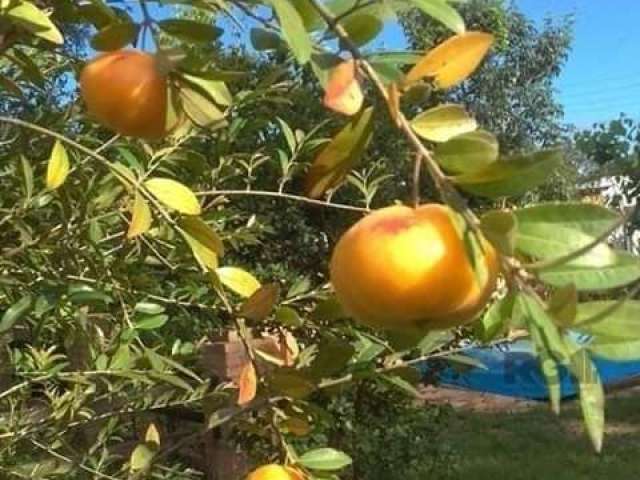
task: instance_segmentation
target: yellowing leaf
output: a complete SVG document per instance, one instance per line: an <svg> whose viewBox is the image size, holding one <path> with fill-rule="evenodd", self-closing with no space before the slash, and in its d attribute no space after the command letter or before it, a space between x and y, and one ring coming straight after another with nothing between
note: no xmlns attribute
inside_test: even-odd
<svg viewBox="0 0 640 480"><path fill-rule="evenodd" d="M477 130L477 124L474 118L469 117L463 107L455 104L443 104L424 112L420 114L411 121L411 125L414 131L421 137L434 142L445 142L459 135Z"/></svg>
<svg viewBox="0 0 640 480"><path fill-rule="evenodd" d="M166 178L152 178L144 182L144 186L162 203L168 207L186 215L199 215L201 211L200 205L194 193L186 186L174 180Z"/></svg>
<svg viewBox="0 0 640 480"><path fill-rule="evenodd" d="M324 99L324 105L328 108L342 114L350 116L355 115L362 108L364 97L358 78L358 69L357 64L353 59L340 64L331 71L329 81L326 87Z"/></svg>
<svg viewBox="0 0 640 480"><path fill-rule="evenodd" d="M214 270L218 265L218 257L224 256L224 247L222 241L215 231L199 217L185 217L180 220L181 233L191 248L198 263L206 270Z"/></svg>
<svg viewBox="0 0 640 480"><path fill-rule="evenodd" d="M238 405L245 405L251 402L255 398L257 390L257 378L255 369L253 364L250 360L243 368L240 374L238 382L239 390Z"/></svg>
<svg viewBox="0 0 640 480"><path fill-rule="evenodd" d="M148 204L139 192L137 191L132 208L132 217L127 234L127 238L130 239L134 238L147 232L151 226L152 220L152 215Z"/></svg>
<svg viewBox="0 0 640 480"><path fill-rule="evenodd" d="M153 444L156 446L160 446L160 434L155 424L154 423L150 423L147 429L145 436L145 442Z"/></svg>
<svg viewBox="0 0 640 480"><path fill-rule="evenodd" d="M409 85L427 77L433 78L437 87L443 89L452 87L463 81L474 72L486 55L493 42L494 38L491 34L476 31L459 34L448 39L428 52L406 75L405 84Z"/></svg>
<svg viewBox="0 0 640 480"><path fill-rule="evenodd" d="M65 181L69 173L70 168L70 164L67 152L62 143L58 139L54 144L48 164L46 183L47 188L51 190L59 188Z"/></svg>
<svg viewBox="0 0 640 480"><path fill-rule="evenodd" d="M216 269L216 273L221 283L239 295L247 298L254 294L261 286L260 282L250 273L242 269L235 267L222 267Z"/></svg>
<svg viewBox="0 0 640 480"><path fill-rule="evenodd" d="M55 25L46 14L31 2L27 2L21 1L4 12L8 18L16 23L34 35L56 44L60 45L64 43L64 39L61 33ZM6 7L4 2L0 2L3 11Z"/></svg>
<svg viewBox="0 0 640 480"><path fill-rule="evenodd" d="M327 190L340 184L358 161L371 140L372 132L372 117L373 107L369 107L351 119L350 123L346 125L322 151L316 159L310 169L307 176L305 190L310 197L317 198L324 194Z"/></svg>

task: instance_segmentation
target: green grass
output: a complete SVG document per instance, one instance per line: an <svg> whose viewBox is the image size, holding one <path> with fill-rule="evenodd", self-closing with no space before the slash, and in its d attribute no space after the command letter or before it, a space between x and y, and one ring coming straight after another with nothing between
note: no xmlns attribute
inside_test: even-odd
<svg viewBox="0 0 640 480"><path fill-rule="evenodd" d="M459 456L457 478L466 478L476 480L548 480L578 480L585 479L628 480L640 478L640 395L607 399L607 430L603 451L600 455L594 454L581 423L580 411L575 404L567 405L559 418L554 416L548 408L541 407L526 411L513 413L483 413L457 412L451 428L446 435Z"/></svg>

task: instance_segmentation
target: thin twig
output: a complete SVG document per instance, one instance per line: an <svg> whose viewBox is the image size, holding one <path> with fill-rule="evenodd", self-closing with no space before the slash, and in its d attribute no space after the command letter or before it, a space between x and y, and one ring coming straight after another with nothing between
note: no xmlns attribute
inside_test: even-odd
<svg viewBox="0 0 640 480"><path fill-rule="evenodd" d="M255 196L270 197L280 199L288 200L331 208L367 213L370 212L370 208L361 207L345 204L336 203L312 199L307 197L272 191L250 190L211 190L209 191L203 191L195 193L198 196Z"/></svg>

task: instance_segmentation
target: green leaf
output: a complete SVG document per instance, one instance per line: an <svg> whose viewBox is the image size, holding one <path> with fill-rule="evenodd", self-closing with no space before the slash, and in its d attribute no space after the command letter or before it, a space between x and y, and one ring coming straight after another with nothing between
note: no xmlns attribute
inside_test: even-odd
<svg viewBox="0 0 640 480"><path fill-rule="evenodd" d="M206 43L212 42L218 38L223 34L223 30L213 25L187 19L171 18L157 22L158 27L168 34L182 40L187 42Z"/></svg>
<svg viewBox="0 0 640 480"><path fill-rule="evenodd" d="M613 256L609 260L606 265L581 265L574 262L540 270L538 275L541 280L552 286L564 286L573 283L579 291L597 291L621 287L631 283L640 278L640 259L636 256L626 252L613 252Z"/></svg>
<svg viewBox="0 0 640 480"><path fill-rule="evenodd" d="M577 311L578 294L575 285L571 284L554 290L551 295L548 301L548 311L554 320L556 324L562 327L569 327L575 322Z"/></svg>
<svg viewBox="0 0 640 480"><path fill-rule="evenodd" d="M316 389L316 385L296 370L287 368L283 368L273 372L270 378L269 384L273 390L281 394L297 399L301 399L306 397Z"/></svg>
<svg viewBox="0 0 640 480"><path fill-rule="evenodd" d="M323 195L327 190L340 184L360 159L372 138L373 126L373 107L369 107L353 117L350 121L333 139L322 151L315 160L307 175L306 184L306 190L308 195L313 198L317 198Z"/></svg>
<svg viewBox="0 0 640 480"><path fill-rule="evenodd" d="M300 16L303 22L305 27L309 32L315 30L322 28L325 24L323 20L315 8L312 4L310 0L296 0L293 4Z"/></svg>
<svg viewBox="0 0 640 480"><path fill-rule="evenodd" d="M392 385L398 388L405 393L412 397L417 398L421 398L421 394L416 388L416 387L402 377L395 375L389 375L383 374L380 378L386 381Z"/></svg>
<svg viewBox="0 0 640 480"><path fill-rule="evenodd" d="M185 217L180 220L181 233L192 250L195 258L204 270L212 270L218 267L218 257L224 256L224 247L222 241L214 230L199 217Z"/></svg>
<svg viewBox="0 0 640 480"><path fill-rule="evenodd" d="M70 171L70 164L67 152L63 144L58 140L55 141L49 160L47 171L46 183L48 190L54 190L63 185Z"/></svg>
<svg viewBox="0 0 640 480"><path fill-rule="evenodd" d="M17 322L23 318L33 309L34 303L33 297L28 294L23 297L9 308L5 312L0 320L0 334L4 333L10 330Z"/></svg>
<svg viewBox="0 0 640 480"><path fill-rule="evenodd" d="M434 153L435 160L447 171L454 174L460 174L469 173L481 170L494 162L498 159L499 151L499 145L497 139L491 133L481 130L470 132L456 136L445 142L437 144Z"/></svg>
<svg viewBox="0 0 640 480"><path fill-rule="evenodd" d="M372 361L386 350L386 348L382 341L373 336L365 335L361 333L356 333L358 340L355 346L355 351L356 351L351 360L353 364L362 363L367 363Z"/></svg>
<svg viewBox="0 0 640 480"><path fill-rule="evenodd" d="M308 372L313 378L320 379L326 378L336 374L344 370L354 354L355 350L352 344L338 338L325 338L317 346L317 353L315 357L308 368Z"/></svg>
<svg viewBox="0 0 640 480"><path fill-rule="evenodd" d="M113 298L104 292L90 285L82 284L73 284L68 286L68 294L71 302L77 304L105 304L107 305L113 303Z"/></svg>
<svg viewBox="0 0 640 480"><path fill-rule="evenodd" d="M575 321L570 327L574 330L600 338L605 338L609 341L633 341L640 340L640 300L628 300L623 302L617 301L597 301L578 303Z"/></svg>
<svg viewBox="0 0 640 480"><path fill-rule="evenodd" d="M339 470L351 464L352 460L348 455L343 452L330 448L320 448L306 452L298 458L298 463L303 466L312 470L329 471Z"/></svg>
<svg viewBox="0 0 640 480"><path fill-rule="evenodd" d="M596 238L578 230L567 228L559 224L543 223L519 223L516 238L516 249L520 252L538 259L554 259L561 258L591 244ZM573 264L598 267L608 265L615 261L615 252L604 243L600 243L579 257L567 262Z"/></svg>
<svg viewBox="0 0 640 480"><path fill-rule="evenodd" d="M99 51L112 51L120 49L132 43L136 40L138 33L138 26L131 22L125 22L119 21L110 24L103 28L95 35L91 38L91 47Z"/></svg>
<svg viewBox="0 0 640 480"><path fill-rule="evenodd" d="M201 211L200 205L196 196L190 189L181 183L168 178L161 178L158 177L145 180L144 185L149 191L155 197L162 203L168 207L181 213L187 215L199 215Z"/></svg>
<svg viewBox="0 0 640 480"><path fill-rule="evenodd" d="M477 321L473 324L473 331L475 336L481 341L485 343L489 343L506 332L513 313L515 298L515 294L509 293L504 297L493 303L482 318Z"/></svg>
<svg viewBox="0 0 640 480"><path fill-rule="evenodd" d="M465 30L465 24L463 19L455 8L451 7L445 0L410 0L411 3L431 17L457 33L463 33Z"/></svg>
<svg viewBox="0 0 640 480"><path fill-rule="evenodd" d="M250 39L253 46L257 51L276 50L280 49L284 44L282 38L276 33L270 30L255 27L250 30Z"/></svg>
<svg viewBox="0 0 640 480"><path fill-rule="evenodd" d="M357 45L361 46L367 44L377 37L384 27L383 22L376 16L368 14L353 14L355 15L350 15L340 22L341 24L348 34L350 39Z"/></svg>
<svg viewBox="0 0 640 480"><path fill-rule="evenodd" d="M571 357L570 369L572 373L578 381L578 386L580 401L584 421L593 446L596 452L600 453L603 444L605 417L604 413L605 399L604 390L599 375L586 350L580 350Z"/></svg>
<svg viewBox="0 0 640 480"><path fill-rule="evenodd" d="M131 350L127 344L122 344L117 350L111 359L110 364L110 369L115 370L121 370L128 369L132 363Z"/></svg>
<svg viewBox="0 0 640 480"><path fill-rule="evenodd" d="M508 256L512 256L515 248L517 230L518 230L517 220L513 213L508 211L490 211L481 216L481 220L480 227L484 235L491 244L501 253Z"/></svg>
<svg viewBox="0 0 640 480"><path fill-rule="evenodd" d="M466 110L462 106L454 104L443 104L426 111L417 116L411 121L411 125L414 131L421 137L427 140L435 142L446 142L457 136L477 130L477 124L475 120L467 114Z"/></svg>
<svg viewBox="0 0 640 480"><path fill-rule="evenodd" d="M311 38L305 28L304 22L300 15L290 0L269 0L281 25L283 35L295 57L299 63L304 64L310 60L312 51L312 43Z"/></svg>
<svg viewBox="0 0 640 480"><path fill-rule="evenodd" d="M13 80L1 75L0 76L0 91L4 90L14 95L15 97L22 98L23 96L22 90L20 88Z"/></svg>
<svg viewBox="0 0 640 480"><path fill-rule="evenodd" d="M216 273L221 283L239 295L247 298L254 294L261 286L260 282L250 273L242 269L234 267L222 267L216 269Z"/></svg>
<svg viewBox="0 0 640 480"><path fill-rule="evenodd" d="M304 321L293 308L284 306L277 309L275 313L275 317L276 321L285 326L293 328L299 327L303 325Z"/></svg>
<svg viewBox="0 0 640 480"><path fill-rule="evenodd" d="M610 229L612 225L619 221L620 215L604 207L592 204L569 202L546 203L518 209L514 211L520 225L526 226L526 231L531 230L535 231L536 225L549 225L576 230L593 237L598 237Z"/></svg>
<svg viewBox="0 0 640 480"><path fill-rule="evenodd" d="M135 472L148 469L152 462L153 458L155 454L154 450L151 445L146 443L142 443L137 445L135 449L132 451L130 459L130 468L131 472Z"/></svg>
<svg viewBox="0 0 640 480"><path fill-rule="evenodd" d="M165 307L159 304L147 302L139 302L134 306L134 311L142 314L149 315L157 315L162 313L165 311Z"/></svg>
<svg viewBox="0 0 640 480"><path fill-rule="evenodd" d="M597 356L612 361L619 362L636 361L640 359L640 340L618 340L607 337L595 337L586 347L588 351Z"/></svg>
<svg viewBox="0 0 640 480"><path fill-rule="evenodd" d="M450 342L453 338L451 332L447 331L431 331L421 339L417 346L417 348L421 355L426 355L445 345Z"/></svg>
<svg viewBox="0 0 640 480"><path fill-rule="evenodd" d="M64 39L61 33L55 25L50 20L49 16L30 2L21 1L16 5L11 7L4 13L8 18L34 35L41 38L56 44L60 45L64 43Z"/></svg>
<svg viewBox="0 0 640 480"><path fill-rule="evenodd" d="M134 325L135 330L152 330L160 328L165 325L168 320L169 320L169 316L164 314L155 315L149 316L138 321Z"/></svg>
<svg viewBox="0 0 640 480"><path fill-rule="evenodd" d="M524 316L528 323L539 329L542 336L546 350L551 356L559 362L565 365L569 363L571 355L570 351L558 329L551 318L545 310L538 299L525 293L519 293L517 296L515 306L520 314Z"/></svg>
<svg viewBox="0 0 640 480"><path fill-rule="evenodd" d="M529 330L532 338L535 352L539 360L541 369L547 385L551 407L553 412L557 415L560 413L561 403L561 386L558 366L552 355L540 329L533 325Z"/></svg>
<svg viewBox="0 0 640 480"><path fill-rule="evenodd" d="M467 173L453 177L453 181L462 189L472 194L493 198L520 195L546 182L549 177L553 174L563 161L559 150L547 150L532 154L515 156L501 159L478 171Z"/></svg>
<svg viewBox="0 0 640 480"><path fill-rule="evenodd" d="M159 380L172 385L189 392L193 392L193 387L181 378L176 375L154 371L149 372L149 374L152 378Z"/></svg>

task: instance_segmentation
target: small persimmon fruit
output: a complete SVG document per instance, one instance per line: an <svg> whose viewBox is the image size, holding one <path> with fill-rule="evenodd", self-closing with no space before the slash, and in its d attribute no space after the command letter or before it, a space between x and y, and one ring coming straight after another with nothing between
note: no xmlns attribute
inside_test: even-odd
<svg viewBox="0 0 640 480"><path fill-rule="evenodd" d="M458 215L449 208L438 204L426 204L414 209L406 206L392 206L373 212L352 226L339 240L334 250L330 265L331 279L337 298L347 313L359 322L372 327L393 330L423 330L448 328L470 322L485 306L494 290L499 269L497 253L484 238L479 238L475 266L472 262L468 243L463 238Z"/></svg>
<svg viewBox="0 0 640 480"><path fill-rule="evenodd" d="M162 73L153 55L135 50L120 50L102 54L91 61L84 67L80 77L81 94L87 106L90 115L105 126L123 135L147 139L160 139L166 134L167 98L168 83L166 74Z"/></svg>
<svg viewBox="0 0 640 480"><path fill-rule="evenodd" d="M247 476L246 480L304 480L304 477L301 472L296 469L276 464L270 464L259 467Z"/></svg>

